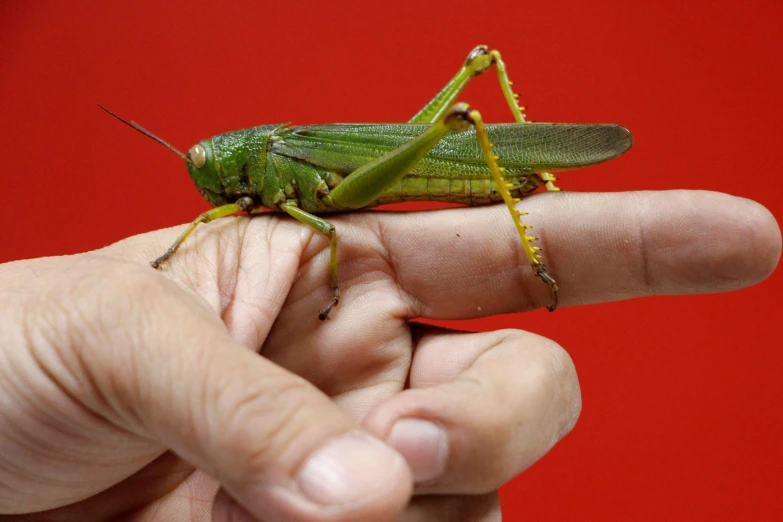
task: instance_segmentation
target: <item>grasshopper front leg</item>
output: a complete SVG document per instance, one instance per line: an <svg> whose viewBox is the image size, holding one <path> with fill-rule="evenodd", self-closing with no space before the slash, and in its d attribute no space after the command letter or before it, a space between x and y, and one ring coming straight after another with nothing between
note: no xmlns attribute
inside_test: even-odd
<svg viewBox="0 0 783 522"><path fill-rule="evenodd" d="M199 215L174 242L165 253L150 263L153 268L159 269L164 262L171 258L185 240L195 229L200 224L205 224L222 217L250 210L254 205L253 200L249 197L242 197L234 203L228 204L213 208Z"/></svg>

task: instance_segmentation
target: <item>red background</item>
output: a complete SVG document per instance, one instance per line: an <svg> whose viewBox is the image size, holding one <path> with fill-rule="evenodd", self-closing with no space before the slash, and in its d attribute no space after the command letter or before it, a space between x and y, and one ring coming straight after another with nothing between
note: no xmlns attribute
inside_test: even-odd
<svg viewBox="0 0 783 522"><path fill-rule="evenodd" d="M214 134L265 122L406 121L451 77L474 44L484 43L501 50L530 117L537 121L617 122L633 130L637 144L629 154L608 164L562 177L561 187L576 191L690 188L723 191L761 201L780 219L783 215L781 121L783 5L778 0L733 2L672 0L652 2L606 1L422 2L287 2L216 7L217 3L191 0L178 9L161 2L0 2L0 140L3 219L0 223L0 261L72 253L97 248L130 235L188 221L206 208L178 158L97 110L96 101L141 123L181 149ZM458 323L464 329L523 327L553 338L570 351L580 373L585 408L575 431L534 467L501 490L508 520L731 520L783 520L781 496L783 365L779 328L782 277L780 269L767 281L750 289L723 295L655 298ZM495 81L490 76L469 87L463 98L482 110L488 121L510 120Z"/></svg>

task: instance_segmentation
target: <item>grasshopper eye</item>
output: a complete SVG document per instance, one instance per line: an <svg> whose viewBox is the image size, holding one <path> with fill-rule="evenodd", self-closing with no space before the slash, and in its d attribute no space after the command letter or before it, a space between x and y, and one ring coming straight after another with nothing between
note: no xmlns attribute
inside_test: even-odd
<svg viewBox="0 0 783 522"><path fill-rule="evenodd" d="M200 169L205 165L206 161L206 152L203 146L197 144L189 150L188 155L190 159L195 166Z"/></svg>

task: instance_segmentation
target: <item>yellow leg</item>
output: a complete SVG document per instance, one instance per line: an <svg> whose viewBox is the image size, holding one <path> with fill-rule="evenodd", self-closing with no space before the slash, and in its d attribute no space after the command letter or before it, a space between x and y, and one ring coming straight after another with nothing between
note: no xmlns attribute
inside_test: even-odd
<svg viewBox="0 0 783 522"><path fill-rule="evenodd" d="M546 172L543 172L538 174L541 179L546 182L546 189L549 191L560 191L560 189L554 185L554 181L557 181L558 178L551 174Z"/></svg>
<svg viewBox="0 0 783 522"><path fill-rule="evenodd" d="M171 258L185 240L200 223L206 223L225 216L245 211L249 209L253 206L253 202L251 198L247 197L242 197L234 203L216 207L199 215L175 241L165 253L154 261L150 263L153 268L159 269L162 263Z"/></svg>
<svg viewBox="0 0 783 522"><path fill-rule="evenodd" d="M509 107L515 119L519 123L527 123L524 113L525 107L517 104L518 95L514 93L511 88L512 84L508 77L505 65L501 58L500 53L496 50L492 50L490 55L495 64L501 89ZM549 173L543 172L538 175L546 184L547 191L560 191L560 189L553 184L558 179Z"/></svg>
<svg viewBox="0 0 783 522"><path fill-rule="evenodd" d="M526 119L524 113L525 107L517 104L518 95L511 90L512 83L509 79L505 65L498 50L493 50L489 52L492 60L495 64L501 89L509 107L515 119L519 123L526 123Z"/></svg>
<svg viewBox="0 0 783 522"><path fill-rule="evenodd" d="M465 86L473 78L486 72L495 64L502 92L517 122L522 123L526 121L523 112L525 107L520 107L517 102L517 95L512 92L510 81L500 54L498 50L490 50L486 45L479 45L470 52L465 63L457 73L432 100L411 119L408 123L435 123L441 119Z"/></svg>
<svg viewBox="0 0 783 522"><path fill-rule="evenodd" d="M337 271L337 234L335 226L327 220L304 211L293 205L282 205L281 209L294 218L330 238L330 265L332 298L325 308L319 312L319 320L327 320L330 310L339 303L340 297L339 285Z"/></svg>
<svg viewBox="0 0 783 522"><path fill-rule="evenodd" d="M549 285L553 298L553 304L547 307L549 311L554 311L558 305L558 292L559 288L555 280L547 273L540 254L541 249L531 243L538 238L528 235L527 231L533 227L522 224L521 217L526 214L517 210L515 206L520 200L512 197L508 189L511 185L507 183L502 174L505 168L498 166L497 161L498 157L494 155L490 141L479 112L475 110L471 110L468 115L468 120L474 125L479 143L491 171L494 179L512 217L523 245L526 256L536 276Z"/></svg>

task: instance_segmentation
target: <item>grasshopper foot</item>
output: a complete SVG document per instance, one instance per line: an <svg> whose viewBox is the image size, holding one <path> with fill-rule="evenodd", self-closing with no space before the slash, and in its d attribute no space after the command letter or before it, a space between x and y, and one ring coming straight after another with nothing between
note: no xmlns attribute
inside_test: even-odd
<svg viewBox="0 0 783 522"><path fill-rule="evenodd" d="M544 265L535 265L534 269L536 276L543 280L547 284L548 284L551 290L553 299L553 304L545 307L551 312L555 311L557 309L559 302L558 291L559 293L559 288L556 282L546 271Z"/></svg>
<svg viewBox="0 0 783 522"><path fill-rule="evenodd" d="M339 288L335 286L333 289L333 295L332 299L328 305L324 309L319 312L319 320L323 321L328 319L328 315L332 308L339 303L340 297Z"/></svg>
<svg viewBox="0 0 783 522"><path fill-rule="evenodd" d="M157 270L161 269L163 263L169 259L174 253L176 249L172 247L167 252L150 263L151 267Z"/></svg>
<svg viewBox="0 0 783 522"><path fill-rule="evenodd" d="M333 297L329 304L325 308L319 312L319 320L323 321L328 319L328 315L332 308L337 305L339 301L339 297Z"/></svg>

